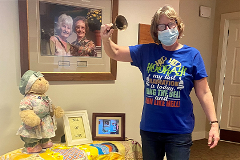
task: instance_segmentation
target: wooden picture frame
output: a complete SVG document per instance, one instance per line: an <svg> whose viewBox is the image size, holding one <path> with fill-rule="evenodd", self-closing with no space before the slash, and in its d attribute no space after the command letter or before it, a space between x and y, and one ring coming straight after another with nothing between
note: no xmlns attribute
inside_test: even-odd
<svg viewBox="0 0 240 160"><path fill-rule="evenodd" d="M125 113L93 113L92 118L92 138L93 140L120 141L124 141L125 139Z"/></svg>
<svg viewBox="0 0 240 160"><path fill-rule="evenodd" d="M138 44L144 44L155 43L151 36L150 29L151 25L145 24L143 24L139 23L139 27L138 40Z"/></svg>
<svg viewBox="0 0 240 160"><path fill-rule="evenodd" d="M87 111L85 110L81 110L79 111L65 111L63 118L64 124L64 128L66 143L68 146L79 145L88 143L92 143L92 138L91 131L89 123Z"/></svg>
<svg viewBox="0 0 240 160"><path fill-rule="evenodd" d="M34 70L30 67L30 63L31 59L30 56L30 51L34 49L33 53L37 53L37 50L40 46L37 44L32 45L33 41L35 37L28 34L32 31L30 24L35 26L36 24L29 16L30 12L35 12L39 8L35 8L28 4L31 4L35 1L35 3L45 1L50 3L54 2L55 3L64 3L68 5L73 5L77 1L70 0L64 1L54 0L18 0L19 10L19 18L20 40L20 53L21 73L22 76L27 70ZM84 71L77 72L70 70L72 71L60 71L53 67L52 71L45 71L37 70L44 74L45 78L49 81L99 81L112 80L116 80L117 65L116 61L108 57L110 62L108 62L109 68L105 71L90 71L92 72ZM111 11L110 17L112 22L113 22L118 14L118 8L119 0L109 0L110 5L112 6ZM113 42L117 43L117 35L118 31L116 29L112 36ZM60 65L67 65L70 63L63 60ZM85 61L79 61L75 62L81 65L85 65ZM80 2L83 3L85 2ZM36 31L39 32L41 31ZM39 34L41 33L36 33Z"/></svg>

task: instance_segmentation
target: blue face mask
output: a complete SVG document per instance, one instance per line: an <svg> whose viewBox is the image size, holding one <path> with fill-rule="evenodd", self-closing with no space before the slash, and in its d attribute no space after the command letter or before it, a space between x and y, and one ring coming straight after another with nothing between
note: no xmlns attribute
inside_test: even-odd
<svg viewBox="0 0 240 160"><path fill-rule="evenodd" d="M170 46L174 44L176 41L179 35L179 33L177 27L171 29L169 29L162 31L158 31L158 38L161 42L162 44L166 46Z"/></svg>

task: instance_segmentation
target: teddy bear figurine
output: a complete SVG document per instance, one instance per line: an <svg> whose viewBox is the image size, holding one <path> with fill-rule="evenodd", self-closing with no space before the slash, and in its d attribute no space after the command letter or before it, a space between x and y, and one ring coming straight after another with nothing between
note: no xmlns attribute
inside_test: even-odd
<svg viewBox="0 0 240 160"><path fill-rule="evenodd" d="M48 81L43 77L44 75L39 72L31 71L33 70L29 70L24 73L21 79L20 85L19 87L20 93L24 95L24 97L20 103L20 117L22 121L22 124L17 132L17 135L20 135L21 140L25 142L24 146L27 153L36 153L40 152L44 149L49 148L53 146L53 144L50 138L55 137L55 131L57 127L55 118L61 118L64 114L64 110L60 107L55 107L52 103L51 99L47 96L45 94L48 89L49 85Z"/></svg>

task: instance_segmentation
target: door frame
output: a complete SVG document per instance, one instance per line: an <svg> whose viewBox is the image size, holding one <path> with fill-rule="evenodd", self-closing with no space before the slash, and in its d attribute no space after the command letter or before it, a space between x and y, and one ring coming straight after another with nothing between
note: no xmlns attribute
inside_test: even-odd
<svg viewBox="0 0 240 160"><path fill-rule="evenodd" d="M222 107L223 98L224 84L223 86L225 71L226 67L226 63L227 47L228 35L229 21L231 20L235 20L239 19L240 21L240 12L231 12L233 13L229 13L223 14L221 15L220 30L219 42L218 53L217 65L216 74L215 92L214 101L217 106L217 118L220 122L221 121L221 117Z"/></svg>

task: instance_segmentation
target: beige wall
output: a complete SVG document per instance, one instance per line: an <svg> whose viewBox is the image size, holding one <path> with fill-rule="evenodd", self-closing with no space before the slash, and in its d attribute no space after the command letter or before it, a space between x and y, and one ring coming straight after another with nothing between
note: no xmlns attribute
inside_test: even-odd
<svg viewBox="0 0 240 160"><path fill-rule="evenodd" d="M11 150L22 146L22 144L19 140L19 137L15 135L19 125L20 119L18 114L19 108L19 103L22 97L18 91L18 86L19 82L20 72L19 41L18 8L17 1L10 0L8 1L0 1L0 17L3 22L0 25L1 30L0 31L1 38L0 49L0 82L1 86L0 93L0 149L0 155L6 152Z"/></svg>
<svg viewBox="0 0 240 160"><path fill-rule="evenodd" d="M210 70L212 58L211 53L212 55L212 43L214 26L215 8L215 0L180 0L179 11L180 9L180 15L185 25L184 37L179 41L182 43L197 48L200 52L204 61L207 72L209 77L208 78L208 82L212 78L212 74ZM191 94L191 96L194 106L194 112L196 121L195 122L195 127L193 137L193 139L197 139L200 138L205 135L207 130L205 130L207 120L205 115L198 100L195 95L194 90L193 90ZM211 17L209 18L203 18L199 16L199 8L201 5L206 6L211 8Z"/></svg>

